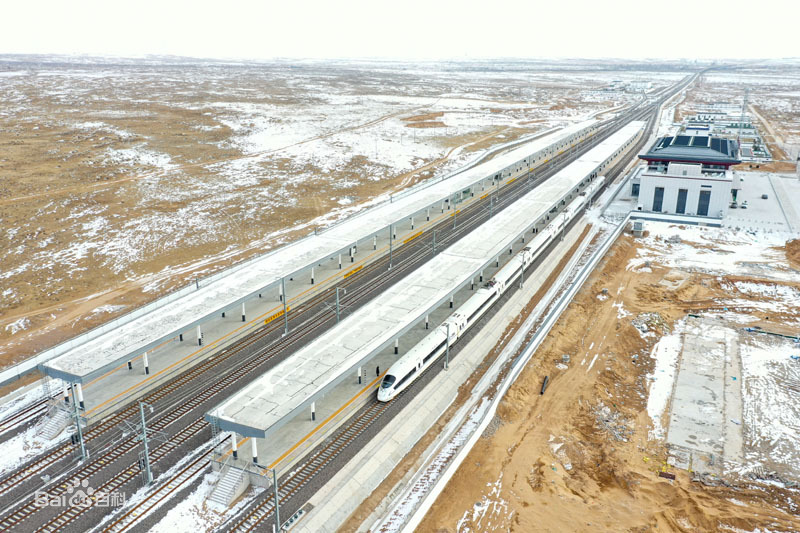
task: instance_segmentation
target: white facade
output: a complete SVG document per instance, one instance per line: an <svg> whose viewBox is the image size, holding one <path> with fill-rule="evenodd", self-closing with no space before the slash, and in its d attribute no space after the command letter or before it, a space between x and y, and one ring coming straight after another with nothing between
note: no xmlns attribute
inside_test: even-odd
<svg viewBox="0 0 800 533"><path fill-rule="evenodd" d="M666 172L658 172L645 170L638 175L638 209L643 211L676 214L681 214L722 218L726 213L731 200L732 176L731 171L710 172L701 172L701 164L670 163ZM634 179L633 187L637 185Z"/></svg>

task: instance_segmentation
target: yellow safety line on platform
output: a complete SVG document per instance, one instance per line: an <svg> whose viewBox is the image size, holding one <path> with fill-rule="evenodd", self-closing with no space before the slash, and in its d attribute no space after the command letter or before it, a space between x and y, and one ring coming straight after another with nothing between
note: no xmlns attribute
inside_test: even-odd
<svg viewBox="0 0 800 533"><path fill-rule="evenodd" d="M374 388L387 372L385 372L376 378L354 396L307 434L280 456L271 463L267 468L272 469L300 446L331 421L367 391ZM237 441L237 449L242 447L252 437L244 437L241 441ZM224 458L233 453L229 448L223 455Z"/></svg>

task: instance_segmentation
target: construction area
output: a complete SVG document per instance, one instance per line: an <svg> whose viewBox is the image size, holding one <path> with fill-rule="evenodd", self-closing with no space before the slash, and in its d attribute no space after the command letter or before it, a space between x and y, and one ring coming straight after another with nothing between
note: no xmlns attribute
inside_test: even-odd
<svg viewBox="0 0 800 533"><path fill-rule="evenodd" d="M499 404L495 417L418 526L423 531L795 531L799 530L800 474L800 401L800 343L797 338L800 321L800 240L787 240L785 235L647 222L643 236L621 235ZM540 393L546 375L550 385Z"/></svg>

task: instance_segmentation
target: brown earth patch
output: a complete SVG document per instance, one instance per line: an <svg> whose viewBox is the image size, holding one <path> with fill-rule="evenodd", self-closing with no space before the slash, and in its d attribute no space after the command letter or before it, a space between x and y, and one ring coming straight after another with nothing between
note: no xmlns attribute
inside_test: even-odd
<svg viewBox="0 0 800 533"><path fill-rule="evenodd" d="M447 126L443 122L439 121L425 121L421 122L414 122L404 125L408 128L442 128Z"/></svg>
<svg viewBox="0 0 800 533"><path fill-rule="evenodd" d="M420 114L408 117L401 119L404 121L411 122L430 121L437 118L440 118L444 116L444 112L432 112L430 113Z"/></svg>
<svg viewBox="0 0 800 533"><path fill-rule="evenodd" d="M722 294L710 275L687 273L686 281L674 291L660 281L676 279L673 271L652 265L651 271L633 272L625 268L636 254L637 244L626 235L616 243L604 263L592 275L498 407L501 423L493 435L479 440L420 525L420 531L456 531L456 524L471 531L570 532L720 531L723 526L752 530L758 527L781 531L798 531L800 521L793 511L798 495L776 486L754 484L738 487L710 487L692 481L686 472L667 467L663 441L648 439L651 423L646 410L648 376L654 369L654 360L648 356L655 339L672 327L685 310L676 302L710 300ZM642 337L631 322L646 317L653 336ZM554 366L564 353L572 360L566 369ZM545 395L538 392L545 374L551 378ZM673 482L658 476L663 469L676 476Z"/></svg>
<svg viewBox="0 0 800 533"><path fill-rule="evenodd" d="M787 242L785 246L785 250L787 259L793 268L800 270L800 239L795 239Z"/></svg>

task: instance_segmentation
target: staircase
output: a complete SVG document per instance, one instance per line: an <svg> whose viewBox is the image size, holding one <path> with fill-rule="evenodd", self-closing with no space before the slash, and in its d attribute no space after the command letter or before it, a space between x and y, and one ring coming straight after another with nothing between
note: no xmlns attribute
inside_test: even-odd
<svg viewBox="0 0 800 533"><path fill-rule="evenodd" d="M71 417L67 411L59 408L52 408L48 414L43 423L40 424L36 432L38 437L49 440L51 440L58 436L70 423Z"/></svg>
<svg viewBox="0 0 800 533"><path fill-rule="evenodd" d="M249 477L243 469L225 465L220 472L218 481L207 500L211 502L225 508L229 507L234 500L240 496L249 485Z"/></svg>

